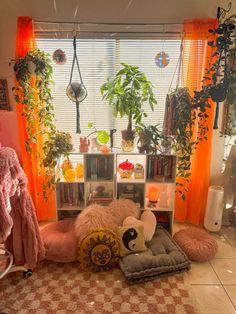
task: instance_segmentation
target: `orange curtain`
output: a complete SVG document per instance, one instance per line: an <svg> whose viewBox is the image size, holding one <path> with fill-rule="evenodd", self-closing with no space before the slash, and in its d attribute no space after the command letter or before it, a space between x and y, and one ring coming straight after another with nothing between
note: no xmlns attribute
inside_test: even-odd
<svg viewBox="0 0 236 314"><path fill-rule="evenodd" d="M211 108L206 110L209 117L206 123L209 129L206 141L200 142L192 157L191 175L190 182L184 184L188 189L185 202L178 194L176 194L175 205L175 221L188 222L197 225L203 224L210 176L211 153L212 141L212 135L215 105L211 102ZM207 41L213 40L215 35L207 31L210 29L216 28L218 23L217 19L195 19L195 20L184 22L184 42L183 61L184 67L187 66L187 74L185 86L188 87L191 94L195 90L200 90L202 85L202 79L206 70L213 61L211 57L213 52L212 47L207 45ZM196 138L197 126L194 127L194 135ZM188 55L188 64L185 63ZM177 178L177 182L181 179Z"/></svg>
<svg viewBox="0 0 236 314"><path fill-rule="evenodd" d="M38 220L42 221L55 219L56 208L55 199L55 195L54 191L48 191L48 200L46 201L43 197L43 190L44 174L42 174L42 170L40 167L40 161L38 158L38 152L42 150L42 142L40 138L38 139L37 143L33 145L32 153L26 152L25 140L27 139L26 126L26 119L22 115L23 110L21 104L17 104L18 124L20 136L21 156L21 160L23 167L28 179L28 189L30 193L36 208L36 212ZM25 17L18 17L17 28L16 51L16 59L20 58L25 56L27 52L32 50L36 47L34 37L33 26L31 17L23 16ZM37 120L36 123L37 126Z"/></svg>

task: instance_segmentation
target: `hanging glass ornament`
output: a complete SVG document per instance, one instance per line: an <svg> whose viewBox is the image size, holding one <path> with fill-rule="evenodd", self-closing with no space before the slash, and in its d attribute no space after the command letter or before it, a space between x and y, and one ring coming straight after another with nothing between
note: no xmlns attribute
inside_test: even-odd
<svg viewBox="0 0 236 314"><path fill-rule="evenodd" d="M73 41L74 53L72 64L70 79L66 92L67 95L69 99L76 103L76 133L81 133L80 126L80 116L79 105L87 96L87 91L82 79L78 59L76 52L76 37L73 37ZM75 61L76 61L77 69L79 74L80 82L74 81L72 82L73 73Z"/></svg>
<svg viewBox="0 0 236 314"><path fill-rule="evenodd" d="M58 50L55 50L52 57L54 62L59 65L61 65L65 64L67 60L65 52L60 49L56 49Z"/></svg>
<svg viewBox="0 0 236 314"><path fill-rule="evenodd" d="M156 65L160 68L164 68L165 67L169 64L170 60L169 55L165 52L161 51L163 52L158 53L155 57L155 61Z"/></svg>

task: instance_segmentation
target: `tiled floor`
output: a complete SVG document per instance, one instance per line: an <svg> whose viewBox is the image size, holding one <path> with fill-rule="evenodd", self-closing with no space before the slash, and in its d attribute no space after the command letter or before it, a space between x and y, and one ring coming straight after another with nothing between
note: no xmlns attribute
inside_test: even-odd
<svg viewBox="0 0 236 314"><path fill-rule="evenodd" d="M210 233L216 240L218 244L218 252L212 261L204 263L192 263L191 269L188 273L188 278L200 310L202 314L236 314L236 228L230 227L222 227L220 233ZM174 224L174 232L187 226L182 224Z"/></svg>

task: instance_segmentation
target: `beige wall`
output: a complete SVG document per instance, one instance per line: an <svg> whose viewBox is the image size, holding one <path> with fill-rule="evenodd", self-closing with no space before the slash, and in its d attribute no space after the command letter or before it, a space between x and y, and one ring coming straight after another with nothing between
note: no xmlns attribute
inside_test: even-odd
<svg viewBox="0 0 236 314"><path fill-rule="evenodd" d="M14 58L16 33L16 24L17 16L30 15L34 20L43 21L65 21L94 22L145 23L180 22L187 18L212 18L216 16L217 6L227 7L229 1L207 0L183 0L179 1L169 0L79 0L0 0L0 78L7 78L10 91L13 81L13 70L8 65L10 59ZM0 112L0 141L3 145L13 147L20 153L17 124L17 120L14 101L10 92L10 99L13 110L10 112ZM220 172L223 152L223 145L222 138L219 138L218 131L214 131L214 137L212 165L212 180L217 183L217 178ZM232 11L236 12L236 3L234 3Z"/></svg>

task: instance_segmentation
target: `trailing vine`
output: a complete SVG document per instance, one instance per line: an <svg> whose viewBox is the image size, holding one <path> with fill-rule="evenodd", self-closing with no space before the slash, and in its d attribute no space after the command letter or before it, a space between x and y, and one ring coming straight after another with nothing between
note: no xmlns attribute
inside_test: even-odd
<svg viewBox="0 0 236 314"><path fill-rule="evenodd" d="M50 85L53 84L52 77L52 69L50 55L38 49L26 53L25 57L20 58L14 62L14 71L16 76L17 84L13 89L15 101L22 106L22 114L25 118L26 124L26 132L27 136L25 142L27 152L31 154L34 145L38 140L42 140L42 152L37 151L40 169L46 174L43 189L43 194L46 199L47 197L47 189L53 186L56 181L55 169L58 159L61 155L67 155L72 149L71 137L69 133L61 132L57 131L54 122L54 108L53 106Z"/></svg>
<svg viewBox="0 0 236 314"><path fill-rule="evenodd" d="M36 142L38 137L46 135L50 132L55 131L53 106L50 85L53 83L52 78L52 70L51 61L49 55L38 49L26 53L25 57L20 58L15 61L14 68L17 81L17 85L13 89L15 100L17 103L22 105L23 111L22 113L26 120L26 130L27 136L26 143L26 150L30 153L32 150L32 144Z"/></svg>
<svg viewBox="0 0 236 314"><path fill-rule="evenodd" d="M182 178L176 182L176 192L180 194L183 200L185 200L188 189L185 183L190 181L191 173L192 156L198 144L202 141L207 139L207 133L208 129L206 122L208 115L206 111L210 105L208 101L209 97L204 90L197 92L195 90L193 98L190 94L188 88L178 88L170 94L171 101L175 103L175 115L173 129L173 138L172 147L177 156L177 177ZM197 127L197 131L196 136L194 136L193 127Z"/></svg>

